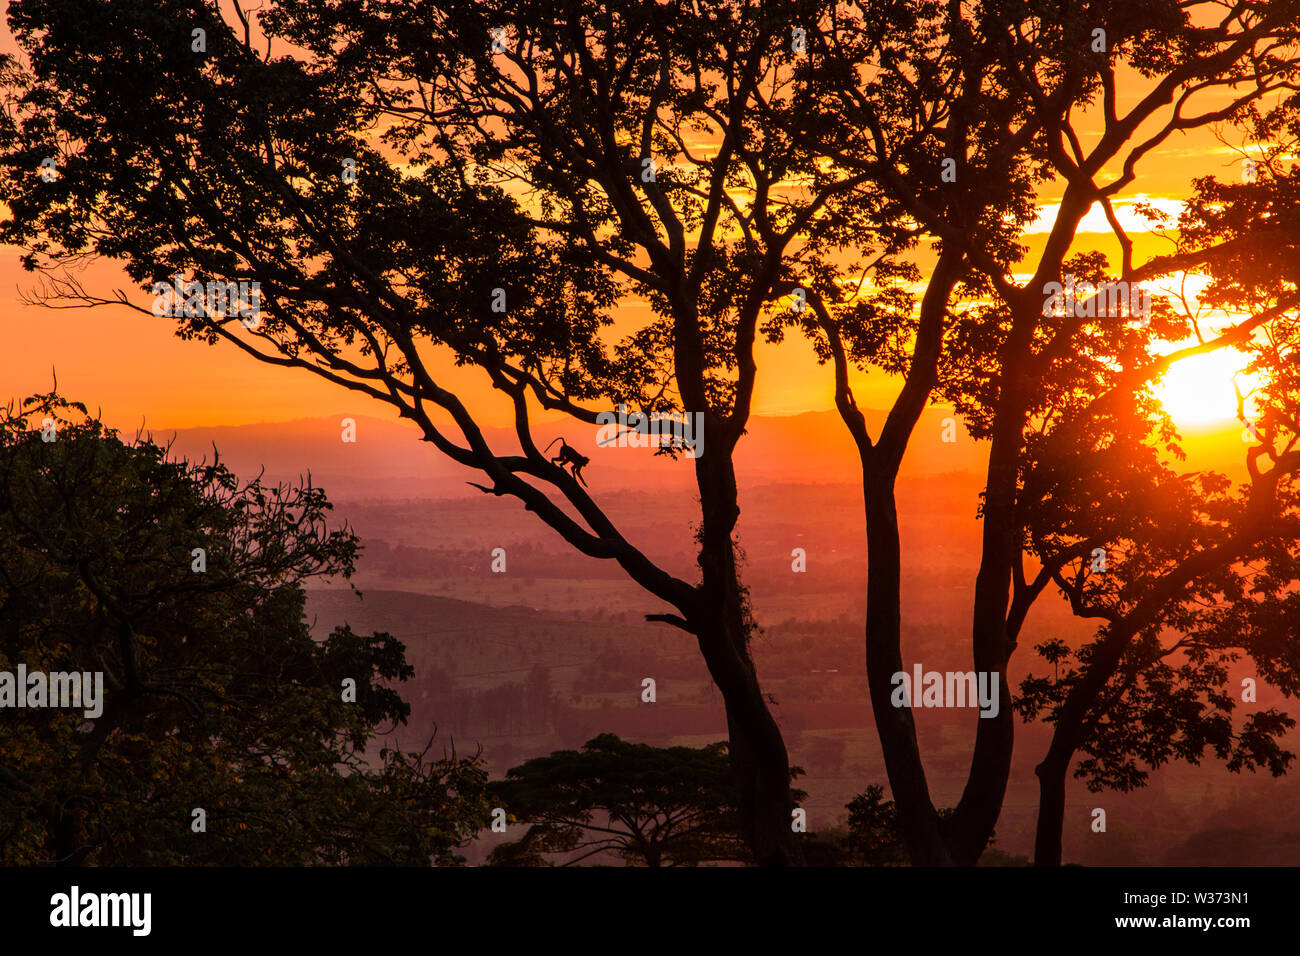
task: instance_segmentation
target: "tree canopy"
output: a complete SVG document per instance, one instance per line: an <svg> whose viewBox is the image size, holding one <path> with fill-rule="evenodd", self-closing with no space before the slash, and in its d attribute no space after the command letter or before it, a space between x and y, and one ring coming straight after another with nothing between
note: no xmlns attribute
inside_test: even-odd
<svg viewBox="0 0 1300 956"><path fill-rule="evenodd" d="M125 441L73 402L46 394L0 415L0 671L101 673L101 713L87 718L82 708L7 708L0 726L0 859L9 864L174 865L424 864L449 861L485 821L484 772L475 759L377 748L379 735L406 721L410 709L392 685L411 676L402 644L386 634L359 636L344 626L317 642L304 619L304 582L316 576L349 576L359 545L350 531L326 526L330 504L319 487L266 487L258 480L240 481L218 460L204 465L175 460L149 438Z"/></svg>
<svg viewBox="0 0 1300 956"><path fill-rule="evenodd" d="M612 734L603 734L587 742L580 751L565 750L529 760L507 772L505 780L489 785L489 795L520 823L529 826L523 837L494 848L489 862L495 865L550 865L557 857L567 866L607 854L635 864L656 867L719 861L752 862L752 857L739 832L736 796L723 741L699 749L680 746L664 748L624 741Z"/></svg>

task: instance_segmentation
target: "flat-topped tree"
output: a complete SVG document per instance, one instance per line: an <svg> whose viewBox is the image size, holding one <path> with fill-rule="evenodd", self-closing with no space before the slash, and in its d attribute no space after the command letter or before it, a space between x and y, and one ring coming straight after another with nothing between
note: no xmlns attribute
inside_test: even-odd
<svg viewBox="0 0 1300 956"><path fill-rule="evenodd" d="M624 741L612 734L603 734L586 743L580 751L565 750L529 760L509 770L504 780L489 784L490 797L528 828L522 838L495 847L488 862L493 865L574 865L601 855L621 857L627 862L652 867L687 865L721 861L752 862L747 845L738 837L736 798L723 741L702 747L656 747Z"/></svg>
<svg viewBox="0 0 1300 956"><path fill-rule="evenodd" d="M480 488L518 499L583 554L615 562L668 612L650 615L693 634L725 701L742 827L759 863L797 862L786 751L748 652L752 623L732 540L738 512L732 453L748 421L757 371L752 350L762 311L810 272L852 271L823 255L828 246L848 246L856 207L843 202L866 177L828 175L773 129L806 62L792 40L806 5L712 4L698 8L630 3L278 3L260 12L260 28L273 42L290 40L294 53L272 56L250 21L224 23L215 6L168 2L71 3L29 0L10 5L9 19L29 64L7 66L5 239L30 248L27 265L52 272L54 298L85 304L105 301L56 271L87 252L119 259L145 290L174 277L257 280L262 294L260 323L203 313L180 320L181 335L232 344L264 362L305 370L394 407L450 458L481 473ZM588 423L620 401L641 410L702 414L706 446L693 463L701 507L698 585L663 570L625 538L582 484L539 450L529 425L539 408ZM489 447L470 399L446 387L438 373L447 359L481 369L513 412L519 455ZM616 305L649 300L649 319L631 330L609 327ZM39 176L44 158L55 157L56 177Z"/></svg>

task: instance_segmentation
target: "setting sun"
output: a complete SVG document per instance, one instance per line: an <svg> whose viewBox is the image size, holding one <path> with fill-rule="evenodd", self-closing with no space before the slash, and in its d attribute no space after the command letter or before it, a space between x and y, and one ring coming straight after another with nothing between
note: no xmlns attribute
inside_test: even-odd
<svg viewBox="0 0 1300 956"><path fill-rule="evenodd" d="M1234 383L1248 396L1257 383L1254 376L1244 374L1241 369L1248 363L1248 357L1235 349L1223 349L1191 357L1175 363L1155 388L1155 395L1178 425L1199 425L1225 421L1235 418L1237 411L1237 400Z"/></svg>

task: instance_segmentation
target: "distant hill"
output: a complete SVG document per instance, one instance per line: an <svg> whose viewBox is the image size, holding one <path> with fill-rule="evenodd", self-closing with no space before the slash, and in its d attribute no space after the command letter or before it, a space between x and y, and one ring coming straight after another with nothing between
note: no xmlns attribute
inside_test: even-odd
<svg viewBox="0 0 1300 956"><path fill-rule="evenodd" d="M214 444L222 459L238 474L255 474L264 468L270 480L293 480L307 472L334 497L442 497L478 494L465 483L477 474L456 464L422 441L412 424L341 414L322 418L232 426L150 430L157 441L172 440L174 453L193 459L212 457ZM811 412L795 416L754 418L737 451L737 467L744 482L855 482L858 466L855 448L836 412ZM674 490L693 486L689 459L673 462L646 449L597 446L595 428L575 428L571 421L538 424L536 438L543 443L562 435L568 443L593 460L584 475L597 491L632 489ZM943 421L951 414L932 408L923 419L904 465L904 474L921 475L981 471L984 450L957 428L955 442L942 442ZM519 452L512 430L491 429L484 432L490 444L504 453ZM343 442L343 418L354 419L356 442ZM873 428L879 428L884 413L870 413Z"/></svg>
<svg viewBox="0 0 1300 956"><path fill-rule="evenodd" d="M456 464L419 439L419 432L409 423L339 413L328 417L246 425L151 431L157 441L173 440L174 453L193 459L212 456L214 444L222 459L240 476L265 471L268 479L290 481L307 473L334 498L400 497L454 497L479 494L465 483L478 475ZM858 461L854 445L836 411L820 411L781 417L754 417L735 454L741 483L857 483ZM560 436L592 461L584 475L596 492L632 489L667 491L693 488L690 460L683 458L674 463L648 449L597 446L595 428L578 428L570 421L551 420L534 428L539 443ZM973 441L960 426L948 433L956 441L944 442L945 422L953 413L935 406L923 413L903 464L902 478L983 473L988 446ZM1242 446L1235 425L1191 432L1186 437L1190 468L1234 469L1240 467ZM518 453L512 430L491 428L484 433L490 444L503 453ZM885 413L871 410L866 414L872 433L879 433ZM355 443L342 442L344 418L355 420Z"/></svg>

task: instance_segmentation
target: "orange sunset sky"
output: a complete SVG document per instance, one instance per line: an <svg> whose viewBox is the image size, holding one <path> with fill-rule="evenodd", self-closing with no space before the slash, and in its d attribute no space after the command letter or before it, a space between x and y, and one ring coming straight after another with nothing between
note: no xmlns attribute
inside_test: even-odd
<svg viewBox="0 0 1300 956"><path fill-rule="evenodd" d="M23 304L20 297L37 286L40 277L20 269L17 250L0 247L0 372L9 398L49 390L55 370L61 393L99 408L107 424L133 431L143 421L152 429L270 422L351 413L394 418L389 409L301 371L264 366L226 343L212 346L176 338L171 321L114 307L54 310ZM1138 166L1138 178L1122 195L1116 209L1136 242L1136 261L1170 250L1166 240L1142 233L1146 226L1131 213L1134 201L1148 201L1173 214L1195 177L1214 175L1227 180L1240 176L1241 158L1206 129L1173 137ZM796 336L775 347L760 345L757 354L759 375L754 412L759 415L782 415L833 408L829 369L818 366L809 345ZM1175 369L1166 390L1170 409L1183 425L1234 415L1231 357L1202 359L1196 368ZM147 304L150 298L132 286L114 262L99 262L80 276L91 291L105 295L118 288L131 291L136 301ZM882 409L890 404L898 384L879 373L858 374L852 384L859 406ZM1117 264L1118 248L1096 206L1074 248L1102 248ZM1050 223L1059 189L1053 184L1042 191L1042 216L1027 238L1031 264ZM447 368L444 383L471 396L490 392L472 371ZM1134 75L1121 89L1120 109L1145 93L1145 83ZM494 406L498 411L482 415L485 426L506 423L505 406ZM6 53L17 50L6 26L0 44ZM1087 121L1080 123L1086 144L1089 130Z"/></svg>

